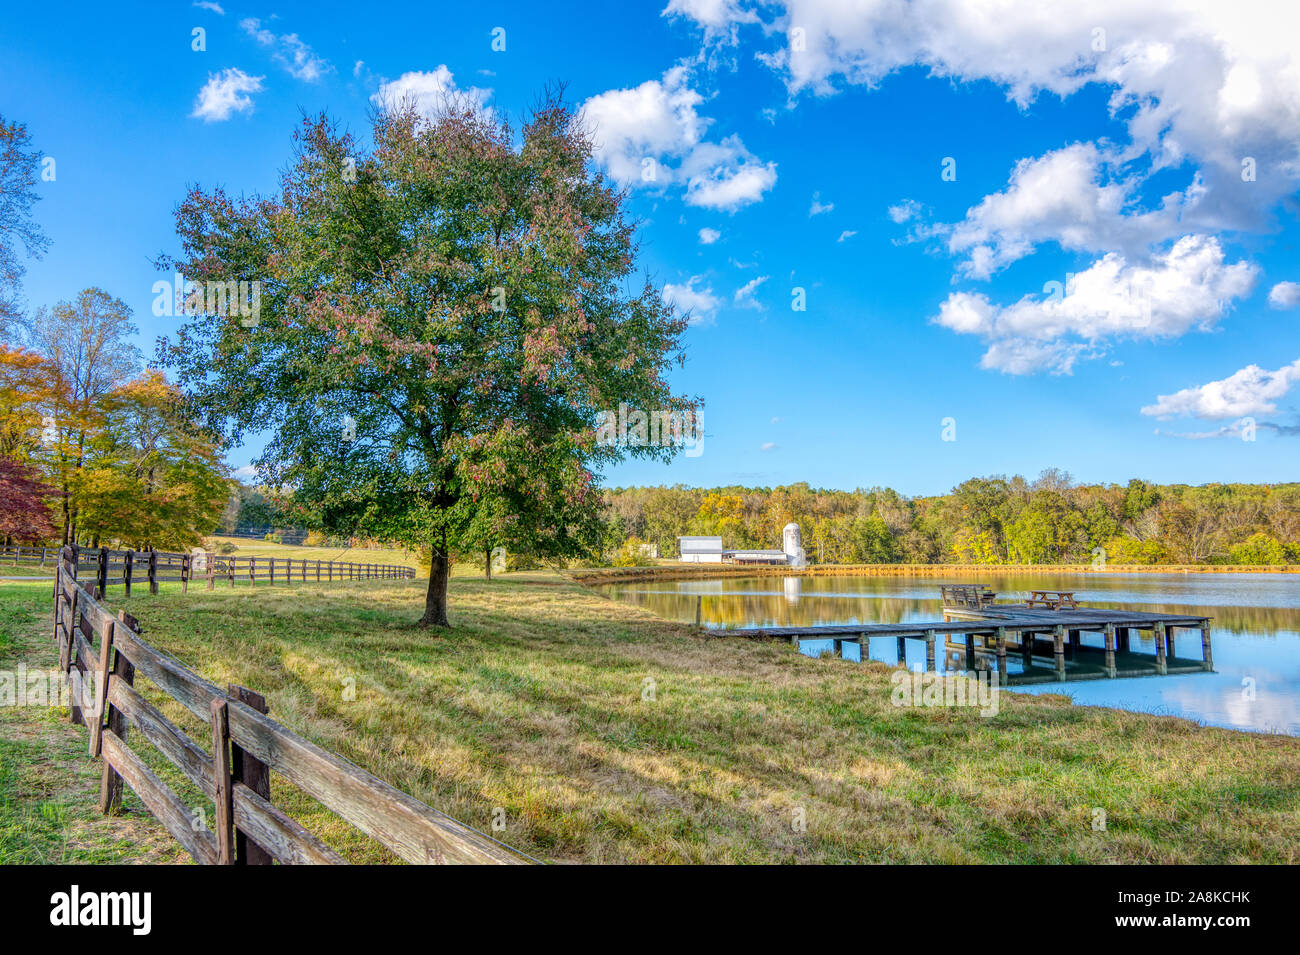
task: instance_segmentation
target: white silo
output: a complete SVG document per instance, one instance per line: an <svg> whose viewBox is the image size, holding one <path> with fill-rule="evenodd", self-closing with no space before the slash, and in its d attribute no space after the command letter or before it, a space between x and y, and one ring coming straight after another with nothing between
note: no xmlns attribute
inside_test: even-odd
<svg viewBox="0 0 1300 955"><path fill-rule="evenodd" d="M800 567L804 566L805 562L804 550L802 546L800 525L796 522L790 522L783 528L783 551L788 561L791 566Z"/></svg>

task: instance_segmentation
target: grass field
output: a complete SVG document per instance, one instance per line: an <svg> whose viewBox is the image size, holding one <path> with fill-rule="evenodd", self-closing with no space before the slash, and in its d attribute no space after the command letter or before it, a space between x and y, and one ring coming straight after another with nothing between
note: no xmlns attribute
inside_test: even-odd
<svg viewBox="0 0 1300 955"><path fill-rule="evenodd" d="M87 756L85 728L70 725L67 708L19 707L0 696L0 808L0 864L157 863L188 861L188 857L131 793L120 816L103 817L96 810L102 765ZM11 674L23 663L29 672L57 670L57 653L48 627L50 584L0 583L0 672Z"/></svg>
<svg viewBox="0 0 1300 955"><path fill-rule="evenodd" d="M507 827L495 835L537 857L563 862L1296 862L1300 843L1300 740L1204 728L1180 719L1072 706L1063 698L1002 695L1000 715L984 719L973 708L892 706L888 668L800 656L790 646L703 637L542 571L495 579L459 578L452 583L452 630L432 633L413 626L423 606L421 581L147 595L112 602L140 617L148 639L220 684L241 683L267 694L271 715L441 810L487 832L498 809ZM277 778L276 800L355 861L390 861Z"/></svg>
<svg viewBox="0 0 1300 955"><path fill-rule="evenodd" d="M366 548L327 547L279 544L273 542L221 536L205 538L205 547L216 552L224 545L235 546L234 556L248 556L286 558L297 560L329 560L406 566L419 569L420 565L416 554L401 548L388 547L372 549Z"/></svg>

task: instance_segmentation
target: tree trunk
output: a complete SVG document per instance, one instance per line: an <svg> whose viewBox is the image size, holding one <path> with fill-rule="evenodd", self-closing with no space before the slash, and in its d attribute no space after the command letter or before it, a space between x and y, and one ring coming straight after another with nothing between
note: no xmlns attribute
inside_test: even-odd
<svg viewBox="0 0 1300 955"><path fill-rule="evenodd" d="M488 582L491 582L492 566L491 568L492 556L492 552L490 548L485 548L485 553L486 557L485 564L485 577Z"/></svg>
<svg viewBox="0 0 1300 955"><path fill-rule="evenodd" d="M450 627L447 616L447 589L451 566L451 562L444 544L442 547L434 546L431 559L431 567L424 614L420 621L420 625L426 627Z"/></svg>

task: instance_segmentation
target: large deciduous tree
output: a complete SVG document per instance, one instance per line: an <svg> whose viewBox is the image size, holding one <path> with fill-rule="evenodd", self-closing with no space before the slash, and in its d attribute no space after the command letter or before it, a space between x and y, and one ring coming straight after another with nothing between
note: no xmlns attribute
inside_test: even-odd
<svg viewBox="0 0 1300 955"><path fill-rule="evenodd" d="M20 291L25 268L18 249L20 243L27 257L39 258L48 247L48 240L33 218L33 207L40 198L36 191L41 158L40 153L32 147L29 134L24 124L6 120L0 115L0 333L4 333L9 325L20 317L22 309Z"/></svg>
<svg viewBox="0 0 1300 955"><path fill-rule="evenodd" d="M79 529L94 540L118 539L138 548L180 549L193 546L217 526L232 486L212 438L195 426L186 412L182 395L153 369L111 391L102 402L103 427L91 439L85 466L78 474L72 488L80 511Z"/></svg>
<svg viewBox="0 0 1300 955"><path fill-rule="evenodd" d="M35 351L47 361L51 385L50 415L55 423L50 457L52 473L63 498L62 522L64 543L73 543L77 534L78 506L74 488L86 461L90 440L103 424L103 401L112 390L139 373L140 355L130 340L135 331L128 305L99 288L86 288L75 299L36 311L28 336Z"/></svg>
<svg viewBox="0 0 1300 955"><path fill-rule="evenodd" d="M693 403L672 393L663 376L671 362L682 360L680 339L686 327L649 280L632 284L637 250L621 197L591 166L591 142L578 117L555 98L535 109L518 131L470 105L450 103L430 117L402 107L376 115L369 148L322 117L304 120L277 196L235 200L221 191L192 191L176 211L182 254L160 262L196 283L261 282L257 320L236 314L196 314L160 352L209 424L234 438L254 428L272 435L259 462L269 484L293 489L294 498L327 529L395 540L433 552L423 625L446 625L451 554L488 545L495 534L518 532L554 553L578 547L577 516L599 507L593 474L625 453L668 458L677 447L601 443L595 430L603 412L621 406L686 413Z"/></svg>

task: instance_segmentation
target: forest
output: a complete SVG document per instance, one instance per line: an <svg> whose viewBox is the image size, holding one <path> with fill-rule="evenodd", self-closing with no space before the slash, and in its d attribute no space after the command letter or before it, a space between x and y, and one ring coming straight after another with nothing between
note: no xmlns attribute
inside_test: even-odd
<svg viewBox="0 0 1300 955"><path fill-rule="evenodd" d="M720 535L725 547L780 547L782 529L790 520L800 524L807 559L813 563L1148 564L1221 563L1251 565L1278 565L1300 561L1300 485L1213 484L1203 486L1159 485L1135 478L1124 484L1090 485L1075 483L1067 472L1050 468L1031 481L1019 475L970 478L943 495L912 497L881 487L848 491L812 488L806 483L770 488L725 487L698 489L680 486L609 489L604 493L603 558L614 564L645 563L651 553L673 558L679 534Z"/></svg>
<svg viewBox="0 0 1300 955"><path fill-rule="evenodd" d="M999 476L969 478L944 495L909 497L887 487L849 491L813 488L804 483L770 488L609 487L602 492L599 542L580 562L623 567L677 557L677 536L692 534L721 536L725 547L779 548L782 528L792 520L800 524L807 561L814 564L919 563L1036 564L1198 564L1279 565L1300 563L1300 484L1159 485L1135 478L1124 484L1090 485L1075 483L1067 473L1050 468L1035 479ZM225 534L297 529L293 522L302 512L288 498L239 483L221 519L219 530ZM503 539L511 570L541 566L524 539ZM475 549L457 552L456 560L483 566L486 557ZM310 541L348 543L312 530Z"/></svg>

